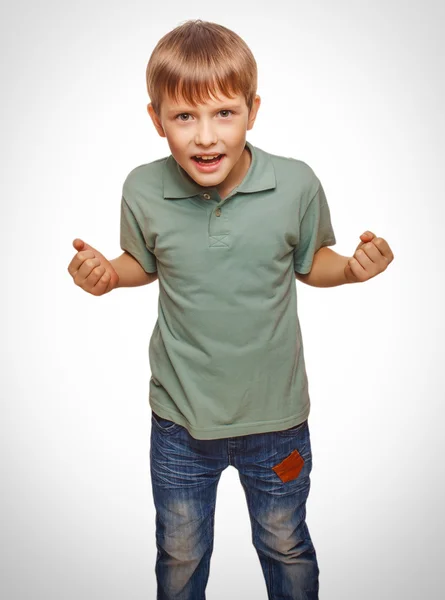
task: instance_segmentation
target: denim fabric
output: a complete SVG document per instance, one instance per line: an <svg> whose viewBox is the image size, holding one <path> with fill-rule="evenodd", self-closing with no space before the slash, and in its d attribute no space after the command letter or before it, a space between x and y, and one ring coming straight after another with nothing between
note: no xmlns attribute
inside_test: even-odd
<svg viewBox="0 0 445 600"><path fill-rule="evenodd" d="M309 493L312 458L308 420L287 430L211 440L194 439L185 428L152 412L150 463L153 495L156 512L156 539L157 553L155 569L157 584L157 600L204 600L214 539L214 521L217 487L222 471L230 465L236 467L246 497L252 530L252 541L258 555L264 576L269 600L318 600L319 584L319 571L316 554L306 522L306 501Z"/></svg>

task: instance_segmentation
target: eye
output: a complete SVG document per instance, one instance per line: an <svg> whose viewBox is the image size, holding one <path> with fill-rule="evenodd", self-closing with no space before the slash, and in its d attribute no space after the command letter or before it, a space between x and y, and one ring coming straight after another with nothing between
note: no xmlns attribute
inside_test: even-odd
<svg viewBox="0 0 445 600"><path fill-rule="evenodd" d="M177 119L183 122L187 122L191 119L187 118L181 118L184 117L188 117L191 115L188 113L181 113L177 115L176 115L175 119ZM232 114L234 114L234 111L228 109L224 109L220 111L219 110L219 114L226 113L222 115L224 119L226 119Z"/></svg>
<svg viewBox="0 0 445 600"><path fill-rule="evenodd" d="M181 117L185 115L186 116L190 116L189 113L181 113L176 116L176 120L177 119L179 118L177 117ZM185 119L178 119L183 121L185 122L189 120L188 119L184 120Z"/></svg>

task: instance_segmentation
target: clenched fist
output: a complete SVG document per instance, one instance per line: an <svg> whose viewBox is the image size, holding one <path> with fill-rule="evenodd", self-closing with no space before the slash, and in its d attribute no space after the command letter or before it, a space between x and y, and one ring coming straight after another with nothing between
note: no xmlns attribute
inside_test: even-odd
<svg viewBox="0 0 445 600"><path fill-rule="evenodd" d="M100 296L113 290L117 285L119 281L119 276L110 262L98 251L80 239L74 239L73 245L77 252L71 261L68 267L68 271L73 278L75 284L95 296Z"/></svg>
<svg viewBox="0 0 445 600"><path fill-rule="evenodd" d="M345 277L348 283L364 282L384 271L393 260L394 255L388 243L385 239L375 236L374 232L366 231L360 236L361 240L355 251L353 257L349 258L348 263L344 268Z"/></svg>

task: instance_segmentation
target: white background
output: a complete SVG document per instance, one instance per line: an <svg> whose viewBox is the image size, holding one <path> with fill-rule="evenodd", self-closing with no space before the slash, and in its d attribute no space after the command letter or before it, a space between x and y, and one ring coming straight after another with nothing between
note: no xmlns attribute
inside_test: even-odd
<svg viewBox="0 0 445 600"><path fill-rule="evenodd" d="M296 281L312 405L309 421L314 462L306 517L319 559L321 600L437 600L443 596L444 474L443 259L444 183L444 3L431 1L298 1L201 3L81 0L77 2L24 0L1 6L1 154L2 326L0 595L7 600L143 600L155 597L155 516L149 471L149 437L150 431L148 342L157 317L158 282L141 288L120 289L99 299L76 288L66 269L75 252L71 241L79 236L111 259L119 255L119 222L122 185L131 168L168 155L167 140L158 136L146 111L145 67L159 38L187 19L201 18L227 26L244 38L257 58L262 105L248 141L269 152L305 160L320 178L327 195L339 253L351 256L367 228L388 241L396 258L384 273L365 283L328 289L312 288ZM252 543L245 499L235 468L225 470L218 489L215 542L207 593L208 600L267 599L262 572Z"/></svg>

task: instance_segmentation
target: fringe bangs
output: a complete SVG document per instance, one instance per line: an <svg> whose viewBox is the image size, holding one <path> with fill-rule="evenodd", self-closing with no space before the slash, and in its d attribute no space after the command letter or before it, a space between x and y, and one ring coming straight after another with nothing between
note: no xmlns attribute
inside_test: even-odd
<svg viewBox="0 0 445 600"><path fill-rule="evenodd" d="M256 62L250 50L243 40L233 32L220 25L199 21L188 22L165 35L158 43L150 58L146 71L147 83L147 90L155 112L159 115L163 97L167 96L176 102L184 101L194 107L220 95L232 98L238 94L243 95L250 111L256 93L257 83L257 67Z"/></svg>

